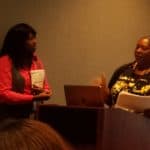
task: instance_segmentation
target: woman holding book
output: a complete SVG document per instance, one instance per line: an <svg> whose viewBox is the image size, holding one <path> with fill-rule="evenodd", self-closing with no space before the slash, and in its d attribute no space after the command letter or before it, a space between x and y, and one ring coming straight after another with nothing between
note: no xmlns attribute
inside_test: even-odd
<svg viewBox="0 0 150 150"><path fill-rule="evenodd" d="M40 82L40 87L39 84L32 84L31 76L31 72L37 70L44 72L43 64L42 63L35 53L36 49L36 32L30 25L23 23L19 23L21 24L17 24L11 28L9 30L7 33L3 43L2 48L0 52L0 115L6 115L16 117L28 117L32 111L33 104L33 100L34 101L48 100L52 94L52 90L49 86L47 81L45 75L44 75L42 80L36 82Z"/></svg>

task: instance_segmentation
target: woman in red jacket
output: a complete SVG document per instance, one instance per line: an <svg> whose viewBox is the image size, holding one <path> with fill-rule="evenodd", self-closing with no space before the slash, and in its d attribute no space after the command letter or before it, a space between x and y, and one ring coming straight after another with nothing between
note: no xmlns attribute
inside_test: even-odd
<svg viewBox="0 0 150 150"><path fill-rule="evenodd" d="M3 43L2 48L0 52L0 111L1 115L7 115L17 117L28 117L29 115L32 111L33 105L33 101L48 100L52 94L52 90L49 86L44 73L45 73L42 62L39 59L35 53L36 49L36 31L29 25L24 23L20 23L12 27L7 33ZM39 79L38 78L34 79L34 83L32 83L32 75L31 73L35 71L38 75L38 77L44 74L44 77ZM36 82L37 79L37 83Z"/></svg>

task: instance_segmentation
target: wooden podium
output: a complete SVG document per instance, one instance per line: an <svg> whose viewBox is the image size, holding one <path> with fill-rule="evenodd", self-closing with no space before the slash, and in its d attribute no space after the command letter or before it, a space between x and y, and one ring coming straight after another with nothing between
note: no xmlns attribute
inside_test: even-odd
<svg viewBox="0 0 150 150"><path fill-rule="evenodd" d="M101 150L150 150L150 133L149 135L150 127L150 118L147 118L145 117L141 114L137 114L120 110L121 109L114 109L110 110L103 110L105 111L104 116L104 123L103 130L98 130L99 134L99 137L97 137L97 150L101 148Z"/></svg>
<svg viewBox="0 0 150 150"><path fill-rule="evenodd" d="M97 125L98 111L99 109L98 108L90 107L79 107L69 106L71 107L66 106L50 105L45 105L45 104L39 106L38 117L39 120L45 122L49 124L53 127L66 139L72 144L79 148L80 147L92 147L92 148L96 146L97 130Z"/></svg>
<svg viewBox="0 0 150 150"><path fill-rule="evenodd" d="M143 116L139 114L136 114L120 110L121 109L108 109L89 107L75 107L52 105L48 104L44 104L39 106L38 115L38 119L49 124L55 128L58 132L78 149L85 150L134 150L132 149L141 150L150 150L150 133L149 135L150 127L150 119Z"/></svg>

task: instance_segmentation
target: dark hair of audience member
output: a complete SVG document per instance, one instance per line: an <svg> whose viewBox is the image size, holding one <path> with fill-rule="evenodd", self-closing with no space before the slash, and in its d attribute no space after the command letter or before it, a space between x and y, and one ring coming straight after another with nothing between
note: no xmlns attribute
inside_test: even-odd
<svg viewBox="0 0 150 150"><path fill-rule="evenodd" d="M71 144L66 143L66 142L53 128L46 124L39 121L28 119L18 119L6 118L8 119L3 119L0 124L0 150L70 150L72 149L70 145Z"/></svg>

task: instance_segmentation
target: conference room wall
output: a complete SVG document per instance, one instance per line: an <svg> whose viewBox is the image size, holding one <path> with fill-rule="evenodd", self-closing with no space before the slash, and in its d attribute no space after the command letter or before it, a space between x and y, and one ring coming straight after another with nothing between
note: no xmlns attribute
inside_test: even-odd
<svg viewBox="0 0 150 150"><path fill-rule="evenodd" d="M14 0L9 1L7 0L1 0L0 11L1 24L0 31L0 47L4 36L10 26L20 22L25 22L31 24L38 32L38 53L43 61L47 72L49 82L50 82L53 88L53 96L49 102L63 104L65 103L65 99L63 87L64 84L90 84L91 80L102 72L105 72L108 81L109 80L114 70L121 65L133 60L134 56L133 53L137 39L141 36L150 34L150 17L149 13L150 5L150 0L76 0L43 0L45 1L37 0L24 1Z"/></svg>

